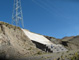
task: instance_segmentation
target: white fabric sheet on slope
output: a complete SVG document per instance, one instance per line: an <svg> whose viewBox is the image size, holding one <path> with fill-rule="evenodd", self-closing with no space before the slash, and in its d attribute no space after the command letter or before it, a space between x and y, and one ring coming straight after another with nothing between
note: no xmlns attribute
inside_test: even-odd
<svg viewBox="0 0 79 60"><path fill-rule="evenodd" d="M23 29L22 29L26 35L27 36L32 40L43 44L50 45L53 43L50 41L42 35L41 35L34 33L31 32L27 30Z"/></svg>

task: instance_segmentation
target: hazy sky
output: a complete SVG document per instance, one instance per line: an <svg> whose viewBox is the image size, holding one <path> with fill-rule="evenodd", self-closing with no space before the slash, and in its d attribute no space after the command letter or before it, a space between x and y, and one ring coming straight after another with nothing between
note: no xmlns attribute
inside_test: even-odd
<svg viewBox="0 0 79 60"><path fill-rule="evenodd" d="M58 38L61 38L67 36L72 36L79 35L79 1L77 0L21 0L22 4L23 15L24 23L25 28L24 26L24 28L36 33L38 33L44 35L50 36ZM14 0L0 0L0 21L2 21L7 22L11 24L12 20L12 16L13 6Z"/></svg>

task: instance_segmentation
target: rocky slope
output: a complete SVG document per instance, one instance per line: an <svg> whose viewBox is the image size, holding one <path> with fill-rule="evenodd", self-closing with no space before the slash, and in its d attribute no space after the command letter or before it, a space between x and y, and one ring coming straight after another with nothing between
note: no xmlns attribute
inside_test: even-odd
<svg viewBox="0 0 79 60"><path fill-rule="evenodd" d="M47 38L51 41L56 44L61 44L67 48L69 50L75 50L79 49L79 36L77 36L65 37L61 39L57 39L53 37L45 36Z"/></svg>
<svg viewBox="0 0 79 60"><path fill-rule="evenodd" d="M56 44L61 44L62 40L61 42L61 39L57 39L53 37L46 36L44 36L52 42Z"/></svg>
<svg viewBox="0 0 79 60"><path fill-rule="evenodd" d="M79 49L79 36L74 36L70 37L66 37L62 39L62 44L70 50L75 50Z"/></svg>
<svg viewBox="0 0 79 60"><path fill-rule="evenodd" d="M7 23L1 22L0 23L0 57L11 58L17 58L31 56L37 54L38 52L42 52L40 49L36 48L35 44L33 43L32 42L27 36L25 36L24 32L18 27L16 27Z"/></svg>

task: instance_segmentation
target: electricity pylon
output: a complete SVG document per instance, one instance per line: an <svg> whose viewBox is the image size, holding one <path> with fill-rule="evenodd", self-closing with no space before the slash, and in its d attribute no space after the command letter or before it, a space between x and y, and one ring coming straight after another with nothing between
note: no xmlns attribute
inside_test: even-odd
<svg viewBox="0 0 79 60"><path fill-rule="evenodd" d="M12 17L12 24L16 24L14 25L19 26L21 23L21 25L24 29L23 18L23 17L21 5L21 0L14 0L14 4Z"/></svg>

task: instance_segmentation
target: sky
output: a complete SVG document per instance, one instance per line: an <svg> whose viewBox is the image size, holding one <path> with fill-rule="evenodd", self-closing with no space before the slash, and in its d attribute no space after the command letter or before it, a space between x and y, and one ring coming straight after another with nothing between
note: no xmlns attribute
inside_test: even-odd
<svg viewBox="0 0 79 60"><path fill-rule="evenodd" d="M74 36L79 35L79 0L21 0L23 14L24 28L33 32L48 36L54 37L57 38L61 38L69 36ZM11 24L12 20L12 15L14 0L0 0L0 21L6 22L10 24Z"/></svg>

